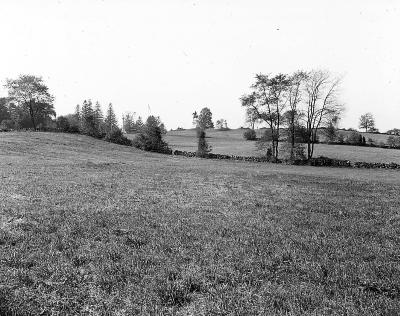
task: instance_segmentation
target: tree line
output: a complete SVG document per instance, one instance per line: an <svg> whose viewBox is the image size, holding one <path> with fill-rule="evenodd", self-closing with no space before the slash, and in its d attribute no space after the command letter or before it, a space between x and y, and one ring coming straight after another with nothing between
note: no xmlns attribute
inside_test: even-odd
<svg viewBox="0 0 400 316"><path fill-rule="evenodd" d="M283 135L282 128L286 127L286 141L289 146L290 158L296 160L296 153L302 145L297 140L299 132L305 130L307 158L312 158L317 137L317 132L322 126L326 126L338 120L343 110L343 106L338 99L338 93L341 81L339 77L334 77L327 71L314 70L310 71L298 71L291 74L278 74L274 76L262 74L257 74L254 82L251 86L251 92L243 95L240 99L242 106L246 108L246 113L249 121L255 122L257 120L266 123L269 132L264 135L264 140L271 143L267 147L273 160L278 160L281 140Z"/></svg>

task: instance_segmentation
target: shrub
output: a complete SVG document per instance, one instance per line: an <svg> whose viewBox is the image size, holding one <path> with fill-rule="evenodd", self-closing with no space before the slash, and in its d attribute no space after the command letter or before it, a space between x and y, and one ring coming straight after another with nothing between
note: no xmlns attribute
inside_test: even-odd
<svg viewBox="0 0 400 316"><path fill-rule="evenodd" d="M12 130L16 128L15 122L12 120L9 119L1 121L0 127L0 131L8 131Z"/></svg>
<svg viewBox="0 0 400 316"><path fill-rule="evenodd" d="M398 137L396 137L392 135L387 138L387 145L392 148L400 148L400 138Z"/></svg>
<svg viewBox="0 0 400 316"><path fill-rule="evenodd" d="M257 138L256 133L254 129L250 129L246 130L243 134L243 137L247 140L256 140Z"/></svg>
<svg viewBox="0 0 400 316"><path fill-rule="evenodd" d="M371 146L374 145L374 140L372 138L368 138L367 142L369 146L370 144Z"/></svg>
<svg viewBox="0 0 400 316"><path fill-rule="evenodd" d="M339 133L337 137L337 139L338 143L343 144L345 142L344 135L340 133Z"/></svg>
<svg viewBox="0 0 400 316"><path fill-rule="evenodd" d="M355 131L351 131L351 132L348 136L346 140L347 143L354 145L362 145L363 143L363 137L359 132Z"/></svg>
<svg viewBox="0 0 400 316"><path fill-rule="evenodd" d="M70 128L70 123L67 117L63 116L59 116L56 121L56 127L58 131L63 132L69 132Z"/></svg>
<svg viewBox="0 0 400 316"><path fill-rule="evenodd" d="M198 138L198 148L197 153L196 153L198 157L203 157L207 156L208 153L211 152L211 147L207 142L205 138L206 138L206 135L204 130L200 130Z"/></svg>
<svg viewBox="0 0 400 316"><path fill-rule="evenodd" d="M114 130L106 134L105 139L107 141L113 143L122 145L131 146L132 145L132 141L124 136L121 129L117 128L119 129L114 129Z"/></svg>
<svg viewBox="0 0 400 316"><path fill-rule="evenodd" d="M280 158L281 156L283 160L288 161L300 160L304 160L306 159L305 152L305 148L303 144L295 144L294 148L293 149L293 158L292 155L292 151L291 144L286 142L280 144L279 148L280 154Z"/></svg>

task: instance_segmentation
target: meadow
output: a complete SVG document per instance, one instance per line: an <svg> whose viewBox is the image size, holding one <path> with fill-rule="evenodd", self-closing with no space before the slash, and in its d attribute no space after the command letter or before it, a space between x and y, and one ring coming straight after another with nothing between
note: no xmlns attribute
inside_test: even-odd
<svg viewBox="0 0 400 316"><path fill-rule="evenodd" d="M387 170L349 169L222 161L172 156L145 152L80 135L44 133L0 133L0 315L346 315L398 315L400 311L400 172ZM183 139L177 143L190 145L190 138L168 134L166 140Z"/></svg>
<svg viewBox="0 0 400 316"><path fill-rule="evenodd" d="M373 147L366 147L343 145L316 144L314 157L323 156L333 158L353 161L374 162L382 162L389 163L391 162L400 163L400 150L394 149L389 149ZM234 129L225 131L210 129L206 131L207 140L212 147L212 152L221 154L225 154L245 156L259 156L266 153L257 150L255 141L248 141L243 138L244 129ZM188 130L179 130L169 131L165 137L171 148L186 151L197 151L197 143L196 132L193 128ZM380 134L362 133L366 139L371 138L378 144L383 141L384 143L388 136ZM257 130L257 136L261 137L263 130ZM346 136L349 132L345 131L341 131ZM132 134L130 137L134 137Z"/></svg>

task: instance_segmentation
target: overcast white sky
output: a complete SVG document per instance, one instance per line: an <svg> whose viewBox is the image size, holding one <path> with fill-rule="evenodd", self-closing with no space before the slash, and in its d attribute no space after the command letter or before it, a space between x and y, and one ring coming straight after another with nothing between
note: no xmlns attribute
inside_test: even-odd
<svg viewBox="0 0 400 316"><path fill-rule="evenodd" d="M244 110L240 107L239 97L248 91L256 73L282 73L320 68L345 75L341 97L347 108L340 126L357 128L359 116L366 112L372 112L381 131L400 126L400 0L284 1L253 1L249 0L223 1L214 0L204 1L125 1L121 0L103 1L13 1L1 0L0 5L0 80L17 77L20 73L42 76L56 99L56 110L58 114L72 113L76 104L86 99L98 100L104 107L111 101L119 117L126 111L136 112L144 117L148 115L148 104L152 114L159 115L168 128L191 127L191 113L207 105L212 110L214 119L226 118L230 127L238 127L244 124ZM0 95L7 94L3 88Z"/></svg>

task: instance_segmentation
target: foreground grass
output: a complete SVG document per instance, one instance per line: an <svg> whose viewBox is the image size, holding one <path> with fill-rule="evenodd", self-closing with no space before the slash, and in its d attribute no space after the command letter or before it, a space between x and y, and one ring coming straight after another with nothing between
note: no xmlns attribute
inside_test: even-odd
<svg viewBox="0 0 400 316"><path fill-rule="evenodd" d="M78 314L121 315L147 314L178 315L398 315L400 310L400 197L399 193L400 173L391 171L301 167L194 159L146 153L82 136L40 133L2 133L0 137L0 315Z"/></svg>
<svg viewBox="0 0 400 316"><path fill-rule="evenodd" d="M400 150L394 149L388 149L369 147L342 145L338 145L316 144L314 157L322 156L353 161L374 162L382 162L389 163L391 162L400 163ZM256 145L254 141L246 141L243 137L244 129L235 129L227 131L207 130L207 141L212 145L212 152L221 154L225 154L247 156L257 156L265 154L257 150ZM189 151L197 151L197 145L196 132L193 130L180 130L168 132L166 136L167 141L173 149ZM378 145L382 141L386 142L387 135L363 133L367 139L370 137L374 139ZM259 138L262 134L262 130L257 130L257 135ZM345 135L350 132L345 131L339 132ZM132 134L130 137L134 137Z"/></svg>

